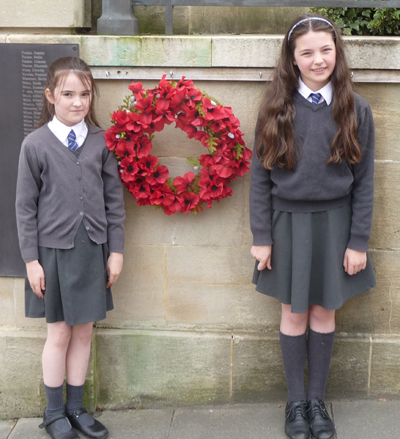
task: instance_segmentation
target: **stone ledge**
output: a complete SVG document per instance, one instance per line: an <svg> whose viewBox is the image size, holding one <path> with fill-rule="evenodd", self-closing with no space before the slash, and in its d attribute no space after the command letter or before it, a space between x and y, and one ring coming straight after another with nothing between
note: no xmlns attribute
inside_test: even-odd
<svg viewBox="0 0 400 439"><path fill-rule="evenodd" d="M30 28L70 28L91 27L91 14L90 3L86 0L54 0L50 1L46 0L2 0L0 12L0 27L15 28L25 27Z"/></svg>
<svg viewBox="0 0 400 439"><path fill-rule="evenodd" d="M80 44L80 54L92 66L181 67L208 67L219 68L223 67L236 68L274 68L280 49L283 35L271 35L253 36L249 35L237 36L137 36L128 37L79 35L52 35L8 34L1 33L0 41L10 43L68 43ZM400 37L345 37L346 47L349 59L350 68L366 70L400 70Z"/></svg>
<svg viewBox="0 0 400 439"><path fill-rule="evenodd" d="M104 408L157 407L220 404L232 402L266 402L285 398L285 382L277 332L181 331L101 329L97 328L94 335L92 350L92 358L86 383L86 404L92 409L97 406ZM341 333L337 336L327 390L327 398L380 397L397 395L400 390L398 382L398 365L400 361L400 336L391 336ZM45 330L28 331L0 328L0 410L3 417L40 416L44 406L44 397L42 387L41 353L45 339Z"/></svg>

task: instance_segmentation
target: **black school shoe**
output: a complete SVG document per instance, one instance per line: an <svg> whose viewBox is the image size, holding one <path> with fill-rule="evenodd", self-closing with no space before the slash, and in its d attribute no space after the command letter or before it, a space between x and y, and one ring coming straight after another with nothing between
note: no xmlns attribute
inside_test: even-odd
<svg viewBox="0 0 400 439"><path fill-rule="evenodd" d="M95 419L93 424L89 426L84 425L79 422L79 418L83 413L87 413L87 410L85 408L81 408L76 410L69 414L67 416L72 426L76 429L81 432L87 437L93 439L105 439L108 437L109 433L106 427L101 423Z"/></svg>
<svg viewBox="0 0 400 439"><path fill-rule="evenodd" d="M312 438L317 439L333 439L336 433L334 424L332 420L329 415L327 408L325 404L322 400L316 399L307 402L307 411L310 427Z"/></svg>
<svg viewBox="0 0 400 439"><path fill-rule="evenodd" d="M286 416L285 427L285 432L286 436L290 439L310 439L310 431L308 419L307 414L307 403L304 401L296 401L294 402L288 402L286 406L285 412Z"/></svg>
<svg viewBox="0 0 400 439"><path fill-rule="evenodd" d="M79 439L79 437L76 433L72 428L71 425L69 430L65 432L61 432L57 431L55 424L56 421L65 418L69 424L70 424L67 418L65 413L63 414L58 414L53 416L47 417L45 412L43 418L43 423L39 425L39 428L45 428L46 432L50 435L52 439Z"/></svg>

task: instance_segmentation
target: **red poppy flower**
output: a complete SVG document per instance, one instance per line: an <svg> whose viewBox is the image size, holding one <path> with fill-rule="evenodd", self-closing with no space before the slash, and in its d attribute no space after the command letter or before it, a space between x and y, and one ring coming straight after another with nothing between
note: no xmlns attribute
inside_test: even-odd
<svg viewBox="0 0 400 439"><path fill-rule="evenodd" d="M199 196L192 192L189 193L183 193L181 196L181 207L180 212L183 213L189 214L189 211L194 211L199 202Z"/></svg>
<svg viewBox="0 0 400 439"><path fill-rule="evenodd" d="M117 156L122 157L129 157L133 156L133 158L136 154L135 149L135 143L131 141L127 141L124 139L119 139L117 143L117 144L115 152Z"/></svg>
<svg viewBox="0 0 400 439"><path fill-rule="evenodd" d="M125 183L129 183L136 180L136 175L135 177L136 172L135 165L136 161L131 157L124 157L121 161L120 167L121 173L121 178Z"/></svg>
<svg viewBox="0 0 400 439"><path fill-rule="evenodd" d="M152 143L149 138L145 135L141 136L136 142L137 157L140 159L140 158L147 157L150 152L152 149Z"/></svg>
<svg viewBox="0 0 400 439"><path fill-rule="evenodd" d="M146 178L146 181L151 185L159 184L163 184L167 181L169 172L167 167L165 166L158 166L154 171L151 175L150 173Z"/></svg>
<svg viewBox="0 0 400 439"><path fill-rule="evenodd" d="M194 173L192 172L188 172L182 177L179 176L174 178L174 185L177 190L177 193L180 194L187 190L189 185L190 185L194 178Z"/></svg>

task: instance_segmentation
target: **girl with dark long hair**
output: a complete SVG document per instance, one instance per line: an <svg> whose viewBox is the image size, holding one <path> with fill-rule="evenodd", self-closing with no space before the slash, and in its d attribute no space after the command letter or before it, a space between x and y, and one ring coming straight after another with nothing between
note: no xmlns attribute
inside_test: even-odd
<svg viewBox="0 0 400 439"><path fill-rule="evenodd" d="M94 110L94 102L96 87L89 68L84 61L74 56L57 59L49 68L44 96L44 105L38 129L27 136L22 145L18 171L16 208L19 239L22 257L26 264L27 274L25 286L25 313L27 317L46 318L47 337L42 356L43 375L47 404L41 425L53 439L79 439L75 429L92 439L104 439L109 436L107 428L89 415L82 405L85 380L90 356L93 322L104 319L108 310L113 310L111 287L119 277L123 265L124 227L125 214L122 188L115 156L106 146L103 131L98 126ZM65 375L66 379L66 403L64 406L63 395Z"/></svg>
<svg viewBox="0 0 400 439"><path fill-rule="evenodd" d="M298 17L284 36L280 57L271 82L263 98L257 123L250 192L250 209L251 227L254 239L251 254L256 260L253 280L258 291L276 298L281 302L282 314L280 329L280 340L288 390L286 411L285 432L289 439L332 439L336 432L325 402L325 388L329 371L335 336L335 310L340 308L346 300L375 286L375 279L367 248L371 227L373 202L374 152L374 125L370 107L362 97L354 92L340 32L336 24L324 17L310 14ZM309 385L307 396L304 384L304 371L308 352Z"/></svg>

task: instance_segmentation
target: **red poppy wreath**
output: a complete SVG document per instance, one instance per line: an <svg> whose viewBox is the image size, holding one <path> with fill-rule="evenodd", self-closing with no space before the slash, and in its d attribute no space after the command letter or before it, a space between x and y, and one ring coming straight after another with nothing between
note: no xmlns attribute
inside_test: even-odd
<svg viewBox="0 0 400 439"><path fill-rule="evenodd" d="M239 120L234 116L231 108L216 103L206 94L194 86L192 81L183 78L179 81L166 80L164 75L157 88L144 90L142 83L133 83L128 87L134 94L125 98L124 103L111 117L113 126L106 131L105 136L107 146L117 157L122 181L139 205L153 205L161 208L168 216L177 212L186 213L196 213L203 210L203 205L211 207L212 203L232 195L232 190L229 186L230 182L244 175L249 169L249 163L252 153L246 146L242 138L243 134L239 129ZM168 168L160 164L157 156L151 155L153 134L164 129L164 125L174 123L190 137L199 140L208 152L196 158L188 158L187 161L197 173L190 172L170 179Z"/></svg>

